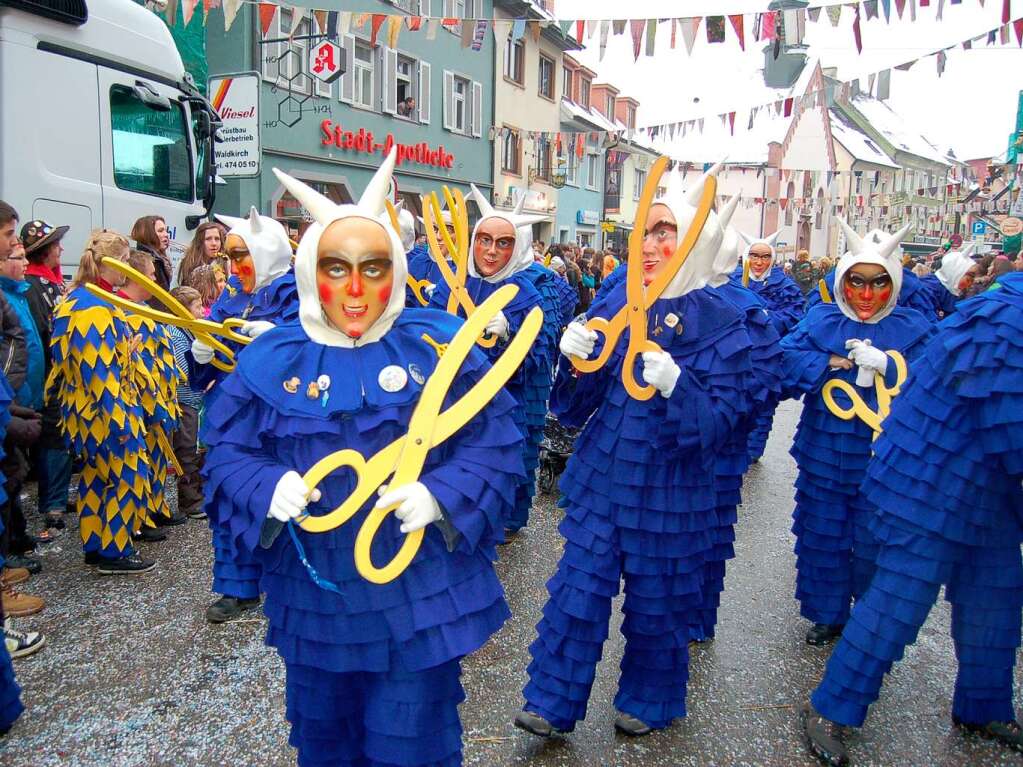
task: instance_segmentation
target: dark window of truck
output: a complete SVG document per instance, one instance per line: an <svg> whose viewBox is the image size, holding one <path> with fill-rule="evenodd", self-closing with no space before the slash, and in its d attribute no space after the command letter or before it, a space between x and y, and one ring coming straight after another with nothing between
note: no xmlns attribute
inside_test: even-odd
<svg viewBox="0 0 1023 767"><path fill-rule="evenodd" d="M193 202L193 173L189 137L190 126L186 125L184 107L172 100L168 111L145 104L130 86L112 85L110 92L110 102L114 183L120 189L187 202Z"/></svg>

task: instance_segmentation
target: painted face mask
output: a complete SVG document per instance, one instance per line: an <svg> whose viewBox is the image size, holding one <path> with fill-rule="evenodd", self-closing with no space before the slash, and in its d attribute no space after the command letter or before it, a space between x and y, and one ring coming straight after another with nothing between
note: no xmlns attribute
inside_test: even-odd
<svg viewBox="0 0 1023 767"><path fill-rule="evenodd" d="M744 261L749 267L749 278L758 282L766 281L771 275L776 257L775 245L781 232L776 232L766 238L754 239L740 233L740 235L747 245Z"/></svg>
<svg viewBox="0 0 1023 767"><path fill-rule="evenodd" d="M279 180L311 214L314 222L303 235L295 261L295 276L300 300L299 319L306 334L313 341L327 346L350 348L376 342L389 331L404 307L404 289L395 290L394 285L403 286L408 275L405 252L398 232L394 230L385 203L397 152L392 150L355 205L338 205L300 181L274 169Z"/></svg>
<svg viewBox="0 0 1023 767"><path fill-rule="evenodd" d="M960 297L973 285L973 275L971 271L975 265L972 256L975 246L971 244L961 251L950 251L943 256L941 267L936 271L936 276L940 283L955 296Z"/></svg>
<svg viewBox="0 0 1023 767"><path fill-rule="evenodd" d="M473 231L471 242L472 246L468 268L471 276L481 278L488 282L497 283L530 266L533 260L531 248L521 246L527 236L527 229L545 218L540 216L522 214L525 198L520 198L514 209L509 212L496 210L473 184L470 197L475 200L481 212L481 217Z"/></svg>
<svg viewBox="0 0 1023 767"><path fill-rule="evenodd" d="M856 321L871 324L877 323L889 315L896 307L899 293L901 289L903 272L897 250L900 242L910 229L909 224L892 235L886 235L879 244L860 237L843 219L838 220L845 234L849 249L839 260L835 272L835 286L842 286L835 297L836 304L845 316Z"/></svg>
<svg viewBox="0 0 1023 767"><path fill-rule="evenodd" d="M250 294L268 285L275 279L287 273L291 266L292 252L288 236L282 225L274 219L260 215L253 206L246 219L220 215L216 217L230 227L225 243L225 250L230 261L231 274L239 279L243 292Z"/></svg>
<svg viewBox="0 0 1023 767"><path fill-rule="evenodd" d="M504 269L514 254L516 245L516 235L515 230L511 223L504 219L494 217L483 221L477 229L473 243L473 257L476 270L483 278L489 277Z"/></svg>

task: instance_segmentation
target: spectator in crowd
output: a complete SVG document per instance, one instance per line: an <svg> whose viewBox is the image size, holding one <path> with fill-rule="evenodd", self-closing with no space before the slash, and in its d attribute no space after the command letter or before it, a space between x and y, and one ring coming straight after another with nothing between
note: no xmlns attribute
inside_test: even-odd
<svg viewBox="0 0 1023 767"><path fill-rule="evenodd" d="M397 104L397 115L408 118L414 118L417 112L417 106L415 98L410 96Z"/></svg>
<svg viewBox="0 0 1023 767"><path fill-rule="evenodd" d="M44 382L48 377L53 364L49 352L54 312L66 293L61 265L63 251L62 240L70 228L66 226L55 227L42 220L33 220L22 226L21 234L28 262L25 274L28 290L26 294L32 317L42 345L44 360ZM38 502L47 526L57 528L65 527L60 515L68 511L69 487L72 471L71 457L59 429L59 409L53 400L44 401L42 412L42 429L35 461L38 478Z"/></svg>
<svg viewBox="0 0 1023 767"><path fill-rule="evenodd" d="M200 389L194 389L189 385L195 376L195 365L190 353L194 336L184 328L170 327L169 332L174 357L183 376L178 384L177 391L179 410L179 424L172 438L172 447L184 473L177 477L178 512L192 519L203 519L207 516L203 510L203 484L201 476L204 455L200 448L198 440L198 425L204 402L204 392ZM199 292L192 287L180 286L171 291L172 296L189 309L194 317L201 320L207 313Z"/></svg>
<svg viewBox="0 0 1023 767"><path fill-rule="evenodd" d="M227 258L223 251L223 231L221 225L216 222L205 222L198 227L192 240L178 268L177 281L178 285L187 285L189 276L198 267L209 264L219 263L222 270L226 269Z"/></svg>
<svg viewBox="0 0 1023 767"><path fill-rule="evenodd" d="M182 284L195 290L199 293L204 312L203 317L208 316L211 308L223 291L226 284L225 274L218 263L210 263L198 267L190 272Z"/></svg>
<svg viewBox="0 0 1023 767"><path fill-rule="evenodd" d="M169 230L164 219L156 215L150 215L138 219L133 226L130 236L136 243L138 249L147 253L153 259L157 283L164 289L169 289L172 278L172 266L168 251L170 240Z"/></svg>
<svg viewBox="0 0 1023 767"><path fill-rule="evenodd" d="M604 252L602 267L601 279L605 279L619 266L618 261L614 256L610 250Z"/></svg>

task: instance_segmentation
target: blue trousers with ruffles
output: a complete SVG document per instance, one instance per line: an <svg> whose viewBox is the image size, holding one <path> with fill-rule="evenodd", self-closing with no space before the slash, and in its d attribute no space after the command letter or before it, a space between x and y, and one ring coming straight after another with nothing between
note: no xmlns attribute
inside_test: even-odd
<svg viewBox="0 0 1023 767"><path fill-rule="evenodd" d="M213 535L214 554L213 577L213 591L221 595L243 599L251 599L258 598L260 594L259 582L262 570L260 565L251 552L239 546L233 552L230 543L230 533L226 525L214 523L210 516Z"/></svg>
<svg viewBox="0 0 1023 767"><path fill-rule="evenodd" d="M336 673L297 664L287 664L286 688L287 716L292 726L289 743L298 750L298 767L458 767L462 762L461 728L457 708L465 697L460 681L460 660L453 660L434 668L412 672L397 665L385 672Z"/></svg>
<svg viewBox="0 0 1023 767"><path fill-rule="evenodd" d="M750 430L748 439L747 450L750 463L756 462L762 457L771 431L773 426L773 422L778 402L766 406L756 417Z"/></svg>
<svg viewBox="0 0 1023 767"><path fill-rule="evenodd" d="M1021 607L1023 603L1023 569L1019 545L972 547L896 530L888 533L877 557L877 570L869 589L857 603L827 665L825 676L811 698L814 708L827 719L849 726L862 726L870 704L878 698L884 676L903 655L906 646L913 643L944 583L952 611L951 632L959 665L951 714L960 721L977 724L1015 720L1012 702L1014 662L1021 638Z"/></svg>
<svg viewBox="0 0 1023 767"><path fill-rule="evenodd" d="M709 543L707 533L648 533L620 528L604 518L604 525L576 523L570 507L560 529L566 544L556 572L547 585L550 597L537 628L538 636L530 648L529 681L524 690L525 710L539 714L558 730L568 732L584 717L603 643L608 635L611 604L624 578L623 631L625 646L615 707L654 728L667 727L674 718L684 717L688 674L690 625L702 602L703 563ZM689 537L702 541L688 557L657 556L659 551L679 545L663 539ZM651 538L643 545L636 546L636 535ZM631 540L623 547L625 535Z"/></svg>

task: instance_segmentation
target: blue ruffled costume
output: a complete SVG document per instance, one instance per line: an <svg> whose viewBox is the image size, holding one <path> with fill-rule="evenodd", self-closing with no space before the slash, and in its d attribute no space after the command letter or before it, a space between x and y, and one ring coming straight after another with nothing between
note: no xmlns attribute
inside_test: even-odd
<svg viewBox="0 0 1023 767"><path fill-rule="evenodd" d="M416 245L406 254L408 275L418 281L426 280L433 285L442 281L440 271L430 254L428 247L424 245ZM421 304L413 292L411 287L406 284L406 306L420 308Z"/></svg>
<svg viewBox="0 0 1023 767"><path fill-rule="evenodd" d="M917 362L909 386L897 400L877 442L864 487L870 501L878 507L870 528L881 544L876 574L868 591L856 605L811 702L822 715L841 724L859 726L879 692L885 674L915 639L943 584L952 607L952 634L959 666L952 708L953 718L975 724L1013 720L1013 668L1020 641L1023 582L1020 547L1023 536L1023 344L1023 273L1001 276L1001 287L959 303L955 314L943 322Z"/></svg>
<svg viewBox="0 0 1023 767"><path fill-rule="evenodd" d="M743 476L749 467L747 448L749 430L755 422L755 414L766 408L776 406L781 394L781 353L779 338L762 299L754 291L729 282L712 290L744 313L746 329L752 343L751 359L758 387L747 394L752 399L754 415L735 429L717 455L715 463L715 478L717 502L713 549L705 567L703 594L704 603L693 626L693 639L703 641L714 637L721 594L723 590L727 561L734 557L735 525L737 521L737 508L740 503Z"/></svg>
<svg viewBox="0 0 1023 767"><path fill-rule="evenodd" d="M299 300L293 271L288 272L250 295L243 292L236 277L231 277L228 286L211 308L209 319L218 323L235 316L250 321L263 320L281 324L294 321L298 318ZM246 549L232 547L224 515L208 495L205 507L212 533L214 550L213 592L241 599L253 599L259 596L259 566ZM196 379L191 387L203 389L213 382L219 383L207 396L204 413L207 418L219 407L218 390L227 375L210 364L204 365L196 364ZM232 342L224 341L237 355L240 350Z"/></svg>
<svg viewBox="0 0 1023 767"><path fill-rule="evenodd" d="M517 373L506 385L505 389L519 405L516 414L516 423L524 436L523 461L525 476L516 491L516 500L505 520L505 527L510 532L515 532L527 525L535 489L535 476L539 461L539 451L553 376L553 355L558 341L557 310L553 302L555 294L546 287L543 295L535 285L538 280L537 274L525 268L500 283L491 283L479 278L466 277L466 291L477 307L504 284L515 284L519 289L518 295L502 310L509 323L511 338L515 335L529 311L536 305L544 310L544 325L529 354ZM431 297L430 308L445 310L450 288L442 279ZM499 342L488 350L484 350L492 360L500 356L505 344Z"/></svg>
<svg viewBox="0 0 1023 767"><path fill-rule="evenodd" d="M956 305L960 298L956 296L943 285L935 274L930 274L920 279L921 283L930 291L933 303L940 319L953 314L956 310Z"/></svg>
<svg viewBox="0 0 1023 767"><path fill-rule="evenodd" d="M791 452L798 465L792 530L796 537L796 598L800 603L800 613L814 623L835 626L847 623L852 598L859 597L870 583L877 547L867 528L875 509L860 490L871 455L873 432L861 419L843 420L829 411L820 392L830 379L841 379L855 386L856 370L829 370L830 354L847 357L846 339L870 340L877 349L900 352L907 361L909 381L915 376L912 360L933 329L930 320L914 310L900 307L874 325L848 319L835 304L819 304L812 308L792 333L782 340L784 389L792 397L806 396ZM871 410L877 412L875 388L855 388ZM885 375L889 387L896 381L896 364L890 360ZM851 405L847 395L836 391L835 399L843 408Z"/></svg>
<svg viewBox="0 0 1023 767"><path fill-rule="evenodd" d="M525 709L543 717L558 730L569 731L583 718L608 628L612 600L625 576L624 633L626 641L615 707L655 728L665 727L675 718L684 716L690 630L694 612L702 608L704 567L713 552L717 501L714 476L714 456L748 412L745 392L756 388L750 357L750 342L740 310L708 290L697 290L679 298L658 300L648 312L651 335L683 370L670 399L657 394L643 403L629 397L620 379L628 333L622 335L608 364L596 373L576 376L567 362L561 363L551 401L552 410L564 425L583 428L560 484L565 515L559 529L566 543L555 574L547 584L549 596L530 651L529 681L524 690ZM610 317L624 304L626 286L620 285L591 307L590 316ZM666 324L667 314L674 314L678 323ZM640 361L636 379L642 383Z"/></svg>
<svg viewBox="0 0 1023 767"><path fill-rule="evenodd" d="M5 643L0 642L0 735L6 733L13 725L23 711L23 706L20 700L20 688L15 679L13 668ZM15 396L5 375L0 371L0 461L5 456L2 446L10 416L9 408ZM7 502L7 496L4 487L4 477L0 473L0 504ZM5 528L0 520L0 535ZM4 563L3 557L0 555L0 569ZM0 623L3 619L2 608L0 609Z"/></svg>
<svg viewBox="0 0 1023 767"><path fill-rule="evenodd" d="M779 337L783 338L793 329L803 316L805 311L805 299L797 284L778 268L773 268L766 279L761 281L750 279L748 287L763 300ZM749 433L748 452L750 463L756 462L762 457L772 426L777 405L777 401L764 405ZM742 277L743 267L741 262L729 279L733 283L742 286Z"/></svg>
<svg viewBox="0 0 1023 767"><path fill-rule="evenodd" d="M324 533L295 532L310 563L321 576L340 586L340 595L314 585L286 531L267 550L258 546L275 484L287 470L305 471L325 455L350 447L369 457L405 433L422 388L417 379L431 375L438 356L422 335L444 344L452 338L462 321L438 311L406 309L381 341L349 349L322 346L311 341L297 323L278 328L260 337L240 355L237 372L225 379L204 427L210 450L205 469L207 501L221 509L229 549L254 555L262 570L268 643L276 648L287 666L287 712L301 767L328 765L460 765L461 731L456 705L465 697L459 682L460 659L480 647L510 615L493 567L505 517L521 477L521 437L514 421L515 402L503 391L455 436L431 450L420 478L440 503L447 526L429 525L417 556L401 577L379 586L361 579L354 566L354 540L370 504L340 528ZM354 472L339 470L321 483L322 500L309 506L311 515L323 514L339 505L354 489ZM485 355L476 348L462 365L444 407L463 395L489 368ZM373 561L379 565L389 560L405 538L392 514L383 524L373 546ZM385 392L378 383L379 371L394 364L410 371L406 385L397 392ZM329 375L329 400L306 398L304 383ZM281 384L295 375L303 382L296 394L288 393Z"/></svg>
<svg viewBox="0 0 1023 767"><path fill-rule="evenodd" d="M937 318L938 304L933 291L926 283L926 278L919 278L909 269L904 267L902 271L902 285L898 297L897 306L911 308L919 312L926 318L932 321ZM813 307L823 302L818 284L806 296L808 310ZM835 294L835 270L831 270L823 278L833 303Z"/></svg>

